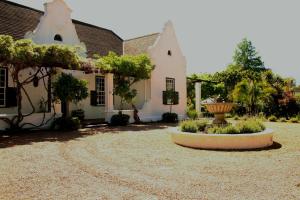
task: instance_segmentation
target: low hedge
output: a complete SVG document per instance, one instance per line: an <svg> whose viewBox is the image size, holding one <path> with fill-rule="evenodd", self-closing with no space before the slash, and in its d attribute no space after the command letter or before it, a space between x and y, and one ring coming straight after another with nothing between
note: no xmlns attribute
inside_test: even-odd
<svg viewBox="0 0 300 200"><path fill-rule="evenodd" d="M125 114L119 113L120 114L113 115L111 118L110 125L115 126L125 126L129 124L129 122L130 116Z"/></svg>
<svg viewBox="0 0 300 200"><path fill-rule="evenodd" d="M174 123L178 121L178 115L176 113L172 113L168 112L169 113L164 113L162 116L162 122L170 123Z"/></svg>
<svg viewBox="0 0 300 200"><path fill-rule="evenodd" d="M52 125L52 129L57 130L65 131L69 131L78 130L79 129L81 125L80 120L76 117L69 117L67 118L62 117L55 119Z"/></svg>

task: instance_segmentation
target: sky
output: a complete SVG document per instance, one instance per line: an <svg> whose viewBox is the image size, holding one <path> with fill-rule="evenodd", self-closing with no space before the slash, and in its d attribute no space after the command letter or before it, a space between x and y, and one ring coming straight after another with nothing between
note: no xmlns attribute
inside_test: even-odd
<svg viewBox="0 0 300 200"><path fill-rule="evenodd" d="M112 30L124 39L129 39L135 37L157 32L161 32L165 23L169 20L173 22L180 45L187 60L187 68L188 74L195 73L216 72L224 69L228 64L232 62L232 57L237 44L244 38L251 40L264 61L267 68L271 68L274 72L286 77L294 77L300 85L300 51L299 47L300 41L300 0L294 0L178 0L65 0L66 2L73 11L72 18ZM43 4L46 0L10 0L24 5L38 9L43 10Z"/></svg>

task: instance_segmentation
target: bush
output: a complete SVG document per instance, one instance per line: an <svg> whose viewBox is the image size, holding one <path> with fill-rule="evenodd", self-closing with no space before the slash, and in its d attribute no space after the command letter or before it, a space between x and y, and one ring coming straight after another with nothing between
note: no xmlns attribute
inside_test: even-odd
<svg viewBox="0 0 300 200"><path fill-rule="evenodd" d="M178 115L176 113L172 113L168 112L169 113L164 113L162 116L162 121L168 123L173 123L178 121Z"/></svg>
<svg viewBox="0 0 300 200"><path fill-rule="evenodd" d="M254 119L250 119L246 121L242 121L238 123L236 124L238 125L236 125L239 130L240 133L255 133L260 132L264 130L265 130L265 126L264 125L260 120Z"/></svg>
<svg viewBox="0 0 300 200"><path fill-rule="evenodd" d="M285 118L280 118L279 121L282 122L287 122L287 119Z"/></svg>
<svg viewBox="0 0 300 200"><path fill-rule="evenodd" d="M299 122L298 118L294 117L290 119L289 122L294 123L298 123Z"/></svg>
<svg viewBox="0 0 300 200"><path fill-rule="evenodd" d="M181 131L186 132L195 133L199 130L198 129L196 122L191 120L187 120L187 121L180 122L182 123L180 125Z"/></svg>
<svg viewBox="0 0 300 200"><path fill-rule="evenodd" d="M69 131L78 130L80 127L81 126L80 121L77 117L72 117L64 118L63 117L55 119L52 125L52 128L56 130L67 131Z"/></svg>
<svg viewBox="0 0 300 200"><path fill-rule="evenodd" d="M238 115L234 116L233 120L234 119L235 120L239 120L239 116Z"/></svg>
<svg viewBox="0 0 300 200"><path fill-rule="evenodd" d="M187 112L187 116L191 119L197 119L198 117L198 112L197 111L193 109L189 109Z"/></svg>
<svg viewBox="0 0 300 200"><path fill-rule="evenodd" d="M271 122L276 122L277 121L277 117L273 115L272 115L267 119Z"/></svg>
<svg viewBox="0 0 300 200"><path fill-rule="evenodd" d="M130 116L125 114L119 113L120 114L113 115L111 118L111 120L110 125L115 126L125 126L129 124L129 122Z"/></svg>
<svg viewBox="0 0 300 200"><path fill-rule="evenodd" d="M232 125L228 125L224 127L220 127L216 126L208 129L208 133L211 134L235 134L252 133L256 133L265 130L265 126L264 125L260 120L256 119L249 119L246 121L241 121L234 126Z"/></svg>
<svg viewBox="0 0 300 200"><path fill-rule="evenodd" d="M239 134L240 132L238 128L234 126L230 125L223 127L216 127L218 126L210 128L208 130L209 135L210 134Z"/></svg>
<svg viewBox="0 0 300 200"><path fill-rule="evenodd" d="M80 121L83 121L85 117L85 115L84 110L80 109L76 110L73 110L71 113L72 118L73 117L77 117Z"/></svg>
<svg viewBox="0 0 300 200"><path fill-rule="evenodd" d="M197 127L198 131L200 131L200 132L205 130L206 126L207 126L208 122L207 120L196 120L195 123Z"/></svg>

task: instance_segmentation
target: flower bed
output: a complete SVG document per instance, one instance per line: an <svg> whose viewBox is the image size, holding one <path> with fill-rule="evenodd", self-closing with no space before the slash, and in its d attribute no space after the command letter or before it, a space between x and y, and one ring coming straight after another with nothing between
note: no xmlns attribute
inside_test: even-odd
<svg viewBox="0 0 300 200"><path fill-rule="evenodd" d="M205 121L185 121L181 123L180 129L176 128L171 129L171 133L172 141L177 144L184 146L193 148L208 149L221 149L225 150L236 149L251 149L264 148L273 145L273 131L269 129L265 129L265 127L262 123L255 119L248 119L247 121L243 121L236 124L235 126L231 125L221 127L219 126L211 126L206 123L206 127L204 129L202 124L205 124Z"/></svg>

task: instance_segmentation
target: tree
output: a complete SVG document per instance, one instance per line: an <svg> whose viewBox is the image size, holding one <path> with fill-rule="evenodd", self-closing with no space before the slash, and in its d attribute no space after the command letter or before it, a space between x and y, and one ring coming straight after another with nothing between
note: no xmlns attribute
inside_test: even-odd
<svg viewBox="0 0 300 200"><path fill-rule="evenodd" d="M55 97L61 100L61 102L65 104L66 108L66 112L64 117L69 117L70 115L70 111L69 106L71 102L75 102L76 103L88 97L88 94L87 81L77 79L70 74L68 74L62 73L59 77L53 84L53 92Z"/></svg>
<svg viewBox="0 0 300 200"><path fill-rule="evenodd" d="M237 47L234 54L233 59L235 65L238 65L246 69L264 68L264 64L259 55L258 57L258 53L250 40L249 40L245 38L237 45Z"/></svg>
<svg viewBox="0 0 300 200"><path fill-rule="evenodd" d="M43 80L43 82L53 74L55 73L55 68L59 67L71 69L80 69L80 59L75 49L64 45L39 45L35 44L30 40L25 40L25 39L14 41L12 36L0 35L0 66L6 66L11 76L16 87L17 109L17 115L11 119L5 117L1 119L10 125L11 129L20 129L29 123L21 123L25 117L31 115L35 112L35 108L28 93L25 88L25 86L35 81ZM22 92L24 93L31 106L32 110L29 114L22 114L22 101L23 99ZM35 73L24 78L20 78L22 72L27 69L33 69ZM36 128L44 125L44 120L40 125L29 124L36 127ZM46 90L47 84L44 84Z"/></svg>
<svg viewBox="0 0 300 200"><path fill-rule="evenodd" d="M134 56L130 55L119 56L111 51L107 56L102 57L96 61L96 66L102 70L111 71L114 73L114 94L120 96L121 100L121 111L125 102L132 104L132 101L137 94L137 91L134 89L132 89L133 84L139 82L137 81L145 80L150 78L151 72L153 70L153 66L150 59L147 55L143 54Z"/></svg>

